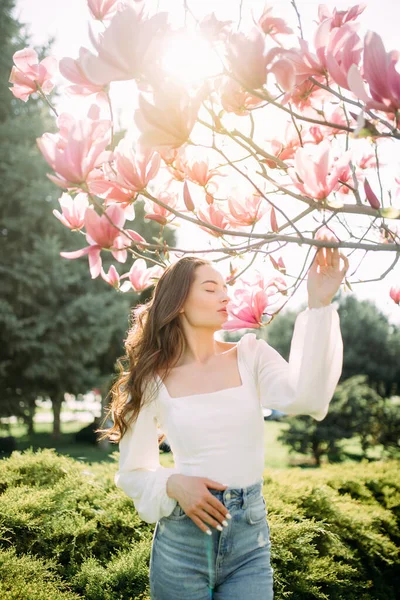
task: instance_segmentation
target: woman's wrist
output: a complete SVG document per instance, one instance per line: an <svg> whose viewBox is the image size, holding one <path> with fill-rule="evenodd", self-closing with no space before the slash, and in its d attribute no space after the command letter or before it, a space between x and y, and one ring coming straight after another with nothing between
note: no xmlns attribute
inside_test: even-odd
<svg viewBox="0 0 400 600"><path fill-rule="evenodd" d="M308 308L310 309L315 308L319 308L327 306L328 306L332 303L330 301L326 302L321 301L313 299L309 299L308 302Z"/></svg>

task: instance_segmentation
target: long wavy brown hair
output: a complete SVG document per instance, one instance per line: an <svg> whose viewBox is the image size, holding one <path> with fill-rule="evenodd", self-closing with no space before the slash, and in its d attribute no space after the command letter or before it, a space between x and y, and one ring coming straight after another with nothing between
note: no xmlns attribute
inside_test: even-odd
<svg viewBox="0 0 400 600"><path fill-rule="evenodd" d="M147 396L151 402L157 389L154 375L159 374L162 379L166 378L169 372L178 361L184 351L186 344L183 330L180 323L179 313L185 302L194 278L196 268L212 262L194 257L184 257L175 263L167 267L156 284L153 294L148 302L133 307L130 317L130 325L124 344L126 354L117 360L118 375L109 392L112 398L102 425L111 417L114 423L111 428L95 430L100 433L99 440L107 438L118 444L131 424L135 423Z"/></svg>

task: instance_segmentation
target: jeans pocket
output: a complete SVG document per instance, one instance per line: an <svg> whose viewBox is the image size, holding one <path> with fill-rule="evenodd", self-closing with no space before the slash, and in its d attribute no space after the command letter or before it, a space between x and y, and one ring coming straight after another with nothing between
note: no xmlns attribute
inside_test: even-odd
<svg viewBox="0 0 400 600"><path fill-rule="evenodd" d="M165 517L165 519L178 520L182 520L187 516L183 509L178 502L177 503L171 514Z"/></svg>
<svg viewBox="0 0 400 600"><path fill-rule="evenodd" d="M246 509L245 513L245 517L248 524L253 525L259 524L266 520L267 512L266 503L264 498L265 497L261 496L255 500L250 501Z"/></svg>

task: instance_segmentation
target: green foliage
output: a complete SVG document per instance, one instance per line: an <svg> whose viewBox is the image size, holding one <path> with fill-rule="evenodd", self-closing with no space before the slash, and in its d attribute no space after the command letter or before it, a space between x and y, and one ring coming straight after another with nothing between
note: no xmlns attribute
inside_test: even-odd
<svg viewBox="0 0 400 600"><path fill-rule="evenodd" d="M57 130L55 120L48 108L35 94L25 103L15 98L5 84L0 91L0 175L2 183L0 195L0 243L2 292L0 302L0 416L18 415L32 428L36 397L51 397L55 415L55 433L58 433L60 408L65 393L83 394L94 387L101 388L106 395L117 357L123 354L123 342L128 326L130 308L139 300L138 294L119 294L99 277L91 281L87 255L74 261L61 258L59 253L88 245L82 232L70 232L53 214L54 209L61 210L58 201L62 191L45 176L50 169L37 148L36 139L45 132ZM0 73L2 82L7 82L13 63L12 57L15 51L30 44L22 24L13 17L15 0L0 0ZM143 207L138 204L137 218L126 224L148 239L159 234L160 227L157 223L144 221ZM115 261L109 251L103 250L102 256L104 271ZM174 233L166 227L163 235L167 243L174 245ZM120 274L129 270L132 258L129 253L126 265L116 267ZM51 45L51 41L46 48L36 48L40 57Z"/></svg>
<svg viewBox="0 0 400 600"><path fill-rule="evenodd" d="M132 502L114 483L115 463L86 465L48 449L40 451L15 452L0 463L0 597L9 600L125 600L149 598L148 570L154 525L139 520ZM264 495L266 499L271 536L276 600L395 600L400 583L399 527L400 515L400 483L398 479L399 461L334 465L315 470L310 469L266 470L264 474Z"/></svg>
<svg viewBox="0 0 400 600"><path fill-rule="evenodd" d="M322 421L317 421L308 416L303 415L287 418L288 426L277 439L290 447L290 452L296 452L313 456L316 464L320 465L321 457L326 455L331 462L338 462L345 458L345 453L341 448L341 441L348 439L358 437L365 458L370 448L383 444L388 453L394 455L399 455L400 421L390 398L386 399L381 397L375 390L368 385L366 375L357 375L339 384L331 401L328 414Z"/></svg>

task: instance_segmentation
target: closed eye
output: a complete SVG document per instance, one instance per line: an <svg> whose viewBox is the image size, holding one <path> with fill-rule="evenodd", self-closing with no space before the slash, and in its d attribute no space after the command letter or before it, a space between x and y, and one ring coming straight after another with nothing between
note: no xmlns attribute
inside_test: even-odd
<svg viewBox="0 0 400 600"><path fill-rule="evenodd" d="M208 292L214 293L214 290L205 290Z"/></svg>

